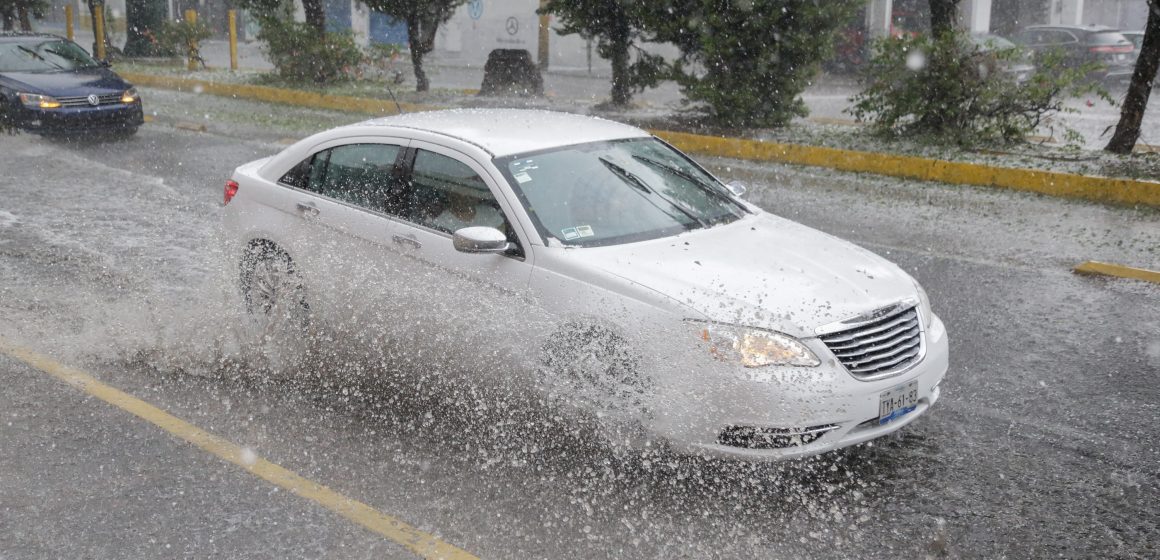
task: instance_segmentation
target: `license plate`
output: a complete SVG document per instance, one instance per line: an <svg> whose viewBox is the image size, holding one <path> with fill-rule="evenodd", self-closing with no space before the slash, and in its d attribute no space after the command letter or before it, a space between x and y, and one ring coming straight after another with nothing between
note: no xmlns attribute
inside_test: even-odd
<svg viewBox="0 0 1160 560"><path fill-rule="evenodd" d="M903 385L894 387L880 394L878 425L886 424L914 411L917 407L918 401L918 384L916 379Z"/></svg>

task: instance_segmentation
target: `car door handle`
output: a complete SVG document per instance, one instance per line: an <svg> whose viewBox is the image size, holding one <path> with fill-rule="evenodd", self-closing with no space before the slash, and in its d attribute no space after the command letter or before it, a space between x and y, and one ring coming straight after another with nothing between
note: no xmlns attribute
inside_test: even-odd
<svg viewBox="0 0 1160 560"><path fill-rule="evenodd" d="M303 216L310 217L314 217L318 215L321 211L312 203L303 203L301 202L296 204L297 209Z"/></svg>
<svg viewBox="0 0 1160 560"><path fill-rule="evenodd" d="M420 249L423 245L415 239L410 238L399 235L394 235L392 238L393 242L399 245L409 245L416 249Z"/></svg>

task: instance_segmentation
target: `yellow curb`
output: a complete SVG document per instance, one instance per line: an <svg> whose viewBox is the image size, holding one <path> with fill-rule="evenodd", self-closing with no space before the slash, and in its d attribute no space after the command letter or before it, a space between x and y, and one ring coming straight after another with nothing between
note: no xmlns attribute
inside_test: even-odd
<svg viewBox="0 0 1160 560"><path fill-rule="evenodd" d="M247 99L297 106L353 112L375 115L392 115L400 112L393 101L326 94L254 85L219 83L210 81L144 74L132 72L121 72L121 76L136 85ZM416 112L440 108L429 106L407 103L398 103L404 112Z"/></svg>
<svg viewBox="0 0 1160 560"><path fill-rule="evenodd" d="M1134 205L1138 204L1160 207L1160 182L1087 176L1039 170L998 167L972 163L937 160L917 157L730 138L714 137L653 129L654 134L685 152L740 159L797 164L947 183L997 187L1034 192L1061 197L1078 198L1095 201Z"/></svg>
<svg viewBox="0 0 1160 560"><path fill-rule="evenodd" d="M697 154L750 160L796 164L946 183L996 187L1099 202L1160 207L1160 182L1088 176L1040 170L998 167L974 163L945 161L926 158L733 138L725 138L659 130L651 132L684 151ZM208 81L125 72L123 77L139 85L249 99L291 105L389 116L398 112L394 101L324 94L245 84L224 84ZM405 113L439 109L444 107L399 103Z"/></svg>
<svg viewBox="0 0 1160 560"><path fill-rule="evenodd" d="M1087 261L1076 266L1073 270L1075 273L1089 275L1101 275L1132 279L1160 284L1160 272L1114 264L1095 261Z"/></svg>

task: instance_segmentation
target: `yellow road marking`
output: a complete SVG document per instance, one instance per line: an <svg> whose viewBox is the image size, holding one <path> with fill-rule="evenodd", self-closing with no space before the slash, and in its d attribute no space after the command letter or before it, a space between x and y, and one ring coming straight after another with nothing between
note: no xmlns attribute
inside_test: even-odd
<svg viewBox="0 0 1160 560"><path fill-rule="evenodd" d="M231 442L186 422L148 403L105 384L80 370L66 366L44 356L0 338L0 352L25 363L70 385L157 426L169 433L244 469L252 474L314 502L410 550L423 558L458 560L476 559L477 557L418 529L392 516L380 512L363 503L347 497L278 465L260 458Z"/></svg>
<svg viewBox="0 0 1160 560"><path fill-rule="evenodd" d="M1133 279L1145 281L1160 284L1160 272L1150 270L1094 261L1087 261L1078 265L1073 269L1075 273L1094 275L1102 275Z"/></svg>

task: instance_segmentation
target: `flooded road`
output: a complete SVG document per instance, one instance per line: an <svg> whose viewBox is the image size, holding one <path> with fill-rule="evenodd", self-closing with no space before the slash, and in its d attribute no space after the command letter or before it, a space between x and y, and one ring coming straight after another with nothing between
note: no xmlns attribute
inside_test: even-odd
<svg viewBox="0 0 1160 560"><path fill-rule="evenodd" d="M159 117L128 142L90 145L60 144L25 135L0 138L0 337L74 367L291 471L483 558L1047 558L1151 558L1160 546L1160 384L1160 285L1072 275L1069 267L1089 259L1160 269L1160 214L1016 193L723 160L704 160L719 176L747 180L750 200L767 210L865 246L899 264L923 284L951 336L951 366L936 407L894 437L809 460L773 465L748 465L656 454L632 459L618 456L581 428L525 410L493 411L451 406L437 395L400 394L397 380L352 378L343 367L307 369L290 378L263 376L254 352L270 350L236 304L236 265L217 233L223 183L236 165L279 151L281 141L352 117L153 91L145 96ZM409 551L21 363L0 356L0 558L101 557L359 558L410 557ZM170 127L195 115L209 126L205 134Z"/></svg>

